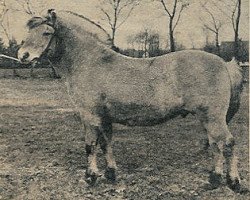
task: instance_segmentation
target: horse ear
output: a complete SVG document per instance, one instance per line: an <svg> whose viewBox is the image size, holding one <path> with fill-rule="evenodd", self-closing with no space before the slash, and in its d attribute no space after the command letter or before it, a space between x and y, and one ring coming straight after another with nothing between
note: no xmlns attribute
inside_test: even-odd
<svg viewBox="0 0 250 200"><path fill-rule="evenodd" d="M49 9L47 12L47 17L46 17L49 23L51 23L53 26L56 22L56 18L57 18L55 9Z"/></svg>

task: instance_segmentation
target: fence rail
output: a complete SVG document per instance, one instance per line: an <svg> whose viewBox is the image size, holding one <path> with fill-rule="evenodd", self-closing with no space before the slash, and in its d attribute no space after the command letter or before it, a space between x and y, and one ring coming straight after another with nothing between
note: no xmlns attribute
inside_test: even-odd
<svg viewBox="0 0 250 200"><path fill-rule="evenodd" d="M32 69L47 68L52 68L48 65L38 65L34 67L33 67L30 65L23 65L25 64L19 65L3 65L1 62L0 65L0 69Z"/></svg>

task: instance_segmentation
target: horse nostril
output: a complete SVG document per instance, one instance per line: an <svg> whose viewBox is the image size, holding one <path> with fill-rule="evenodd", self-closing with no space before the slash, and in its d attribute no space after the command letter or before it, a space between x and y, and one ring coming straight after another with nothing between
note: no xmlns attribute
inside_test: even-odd
<svg viewBox="0 0 250 200"><path fill-rule="evenodd" d="M23 56L23 59L27 59L30 55L29 52L25 52Z"/></svg>
<svg viewBox="0 0 250 200"><path fill-rule="evenodd" d="M21 60L21 61L25 61L30 55L29 52L25 52L22 57Z"/></svg>

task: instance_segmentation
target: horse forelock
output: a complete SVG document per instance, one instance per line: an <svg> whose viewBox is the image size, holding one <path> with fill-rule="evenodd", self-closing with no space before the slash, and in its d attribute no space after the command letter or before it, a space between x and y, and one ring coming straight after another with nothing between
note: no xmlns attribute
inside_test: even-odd
<svg viewBox="0 0 250 200"><path fill-rule="evenodd" d="M27 24L26 24L29 29L32 29L41 25L47 23L47 19L43 17L33 17L29 20L28 20Z"/></svg>

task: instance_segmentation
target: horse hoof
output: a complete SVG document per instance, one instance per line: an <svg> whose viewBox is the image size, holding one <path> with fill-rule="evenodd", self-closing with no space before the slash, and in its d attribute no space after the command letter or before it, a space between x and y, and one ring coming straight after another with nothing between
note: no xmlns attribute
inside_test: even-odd
<svg viewBox="0 0 250 200"><path fill-rule="evenodd" d="M210 189L214 189L218 188L221 184L222 180L222 175L220 174L218 174L214 172L210 172L209 178L210 188Z"/></svg>
<svg viewBox="0 0 250 200"><path fill-rule="evenodd" d="M115 169L113 168L107 168L105 172L105 178L112 183L115 183L116 181L116 176Z"/></svg>
<svg viewBox="0 0 250 200"><path fill-rule="evenodd" d="M207 151L209 150L210 145L208 139L204 139L200 141L202 148L202 150Z"/></svg>
<svg viewBox="0 0 250 200"><path fill-rule="evenodd" d="M228 174L227 179L227 184L230 189L237 193L241 193L241 187L240 182L238 178L236 178L232 180Z"/></svg>
<svg viewBox="0 0 250 200"><path fill-rule="evenodd" d="M91 172L90 172L87 170L85 174L85 180L88 185L93 186L94 186L97 180L97 178L101 176L99 173Z"/></svg>

